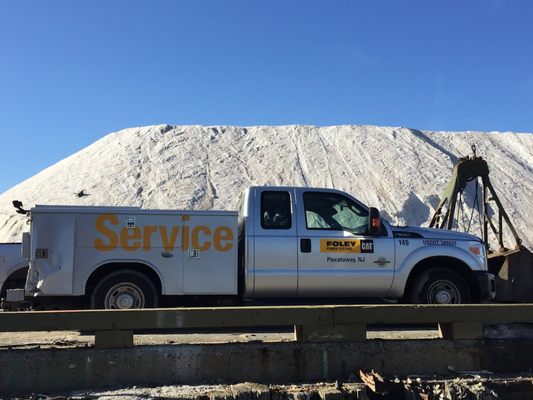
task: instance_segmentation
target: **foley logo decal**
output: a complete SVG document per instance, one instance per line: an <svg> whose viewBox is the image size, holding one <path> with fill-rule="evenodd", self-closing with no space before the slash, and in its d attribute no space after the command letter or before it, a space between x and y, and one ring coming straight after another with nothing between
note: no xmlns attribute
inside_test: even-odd
<svg viewBox="0 0 533 400"><path fill-rule="evenodd" d="M373 240L349 239L320 239L320 251L323 253L373 253L374 251Z"/></svg>

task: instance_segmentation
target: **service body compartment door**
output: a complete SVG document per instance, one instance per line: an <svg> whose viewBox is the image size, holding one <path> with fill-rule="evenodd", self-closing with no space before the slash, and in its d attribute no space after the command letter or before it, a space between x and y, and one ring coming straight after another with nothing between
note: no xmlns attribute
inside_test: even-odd
<svg viewBox="0 0 533 400"><path fill-rule="evenodd" d="M93 208L77 215L77 232L76 269L74 286L78 294L83 294L85 290L85 284L92 273L101 266L111 263L121 263L126 270L130 263L145 265L153 269L156 274L160 277L162 286L162 294L183 294L183 270L182 227L186 222L182 213L162 211L134 210L127 210L119 208Z"/></svg>
<svg viewBox="0 0 533 400"><path fill-rule="evenodd" d="M190 239L183 250L183 294L238 294L238 278L237 213L229 212L212 212L213 215L205 215L205 212L196 212L192 211L188 222Z"/></svg>
<svg viewBox="0 0 533 400"><path fill-rule="evenodd" d="M75 226L75 216L70 214L48 214L35 212L32 217L32 244L30 261L31 273L38 272L38 282L35 282L36 288L40 290L43 295L73 295L73 289Z"/></svg>
<svg viewBox="0 0 533 400"><path fill-rule="evenodd" d="M294 189L273 188L254 188L255 199L254 222L254 297L295 297L297 293L297 239L296 235L297 229L294 214Z"/></svg>
<svg viewBox="0 0 533 400"><path fill-rule="evenodd" d="M319 191L302 188L297 190L298 201L302 204L298 211L298 297L379 297L388 295L394 276L394 242L391 234L384 226L381 237L367 234L368 218L368 208L339 191Z"/></svg>

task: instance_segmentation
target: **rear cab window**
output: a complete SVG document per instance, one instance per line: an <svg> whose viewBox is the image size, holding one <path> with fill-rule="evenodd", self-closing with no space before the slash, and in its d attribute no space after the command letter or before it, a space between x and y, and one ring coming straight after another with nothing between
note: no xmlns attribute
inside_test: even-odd
<svg viewBox="0 0 533 400"><path fill-rule="evenodd" d="M291 229L292 225L291 204L289 191L263 191L261 194L261 227L264 229Z"/></svg>

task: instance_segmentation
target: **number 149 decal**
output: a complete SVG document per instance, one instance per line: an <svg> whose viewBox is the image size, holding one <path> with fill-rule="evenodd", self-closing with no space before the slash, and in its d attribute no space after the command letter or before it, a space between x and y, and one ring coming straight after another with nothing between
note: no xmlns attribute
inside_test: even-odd
<svg viewBox="0 0 533 400"><path fill-rule="evenodd" d="M399 245L402 246L409 246L409 240L405 239L399 239Z"/></svg>

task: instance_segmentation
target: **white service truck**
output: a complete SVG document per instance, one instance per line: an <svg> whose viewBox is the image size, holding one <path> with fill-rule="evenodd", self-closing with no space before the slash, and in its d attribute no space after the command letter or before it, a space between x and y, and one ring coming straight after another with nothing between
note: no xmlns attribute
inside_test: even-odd
<svg viewBox="0 0 533 400"><path fill-rule="evenodd" d="M150 210L133 207L36 206L29 211L30 232L23 235L23 252L29 260L29 270L25 287L26 300L54 303L65 300L98 308L118 309L156 307L164 303L179 304L181 299L211 297L229 299L287 299L390 298L416 303L470 303L494 297L494 276L488 272L485 246L478 237L450 231L413 227L395 227L381 218L377 209L368 207L346 193L332 189L263 186L247 188L239 200L238 211Z"/></svg>

